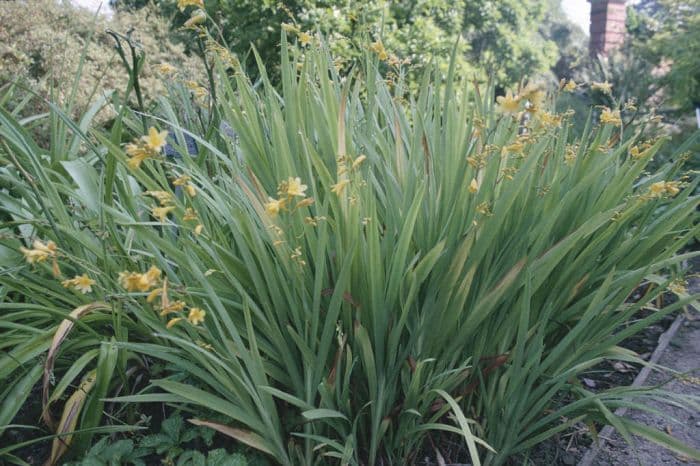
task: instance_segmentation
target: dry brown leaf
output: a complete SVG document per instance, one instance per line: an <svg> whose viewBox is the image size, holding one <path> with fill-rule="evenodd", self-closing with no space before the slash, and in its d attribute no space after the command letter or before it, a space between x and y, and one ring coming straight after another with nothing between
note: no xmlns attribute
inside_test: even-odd
<svg viewBox="0 0 700 466"><path fill-rule="evenodd" d="M62 435L74 431L79 418L80 413L85 402L88 394L95 384L97 371L93 370L85 376L81 384L66 402L63 411L62 415L56 430L56 434L61 435L53 440L51 454L45 465L50 466L54 465L57 461L65 452L68 448L72 440L73 435Z"/></svg>
<svg viewBox="0 0 700 466"><path fill-rule="evenodd" d="M70 318L64 319L59 325L55 333L51 344L49 348L46 360L44 365L42 395L42 418L49 428L54 429L54 421L50 414L48 401L49 397L49 386L56 356L61 344L73 327L76 320L89 313L96 310L109 310L110 308L106 303L100 302L96 302L75 308L69 315Z"/></svg>

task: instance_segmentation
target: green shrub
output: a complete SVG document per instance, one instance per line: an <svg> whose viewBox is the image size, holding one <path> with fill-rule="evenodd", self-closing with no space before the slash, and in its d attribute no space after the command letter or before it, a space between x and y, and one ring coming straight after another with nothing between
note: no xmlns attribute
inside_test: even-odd
<svg viewBox="0 0 700 466"><path fill-rule="evenodd" d="M101 412L127 402L165 402L190 406L194 424L210 427L272 457L281 464L415 464L429 433L460 437L473 464L499 464L579 422L611 422L625 434L640 433L696 459L700 453L611 413L643 396L688 403L655 390L619 388L592 393L576 377L605 359L640 360L616 344L691 301L678 276L661 277L693 254L675 255L698 231L696 178L681 178L681 161L648 175L643 171L662 143L643 146L618 134L616 112L605 112L606 125L590 118L581 138L570 136L568 115L546 113L552 103L532 87L494 104L492 90L467 91L467 85L450 74L445 85L428 73L418 95L403 96L401 81L391 88L377 73L377 57L365 56L365 65L350 76L338 76L328 49L290 50L282 37L281 89L266 82L254 87L241 72L230 78L219 72L217 100L210 113L180 98L163 99L151 132L122 148L119 131L84 134L87 155L69 160L47 161L21 124L0 109L2 148L2 258L7 265L0 277L6 356L0 358L0 379L30 377L46 348L55 347L54 394L87 370L94 370L79 424L85 430L99 425ZM652 303L670 285L680 297L676 304L657 310ZM166 134L169 130L180 154L176 158L160 156ZM641 283L649 290L637 303L626 300ZM74 327L65 340L50 340L69 313L61 328ZM186 133L199 145L195 154L183 148ZM642 308L653 310L647 317L627 323ZM147 388L137 382L137 372L151 376ZM122 124L139 129L140 119L128 117ZM89 439L77 437L73 444L86 449ZM153 359L167 365L149 373Z"/></svg>

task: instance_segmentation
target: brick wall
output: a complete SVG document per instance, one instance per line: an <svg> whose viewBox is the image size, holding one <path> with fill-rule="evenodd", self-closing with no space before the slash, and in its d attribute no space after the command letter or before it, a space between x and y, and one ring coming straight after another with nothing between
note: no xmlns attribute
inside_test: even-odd
<svg viewBox="0 0 700 466"><path fill-rule="evenodd" d="M590 43L589 50L592 55L605 54L620 45L624 42L626 11L625 0L589 0L591 4L590 27Z"/></svg>

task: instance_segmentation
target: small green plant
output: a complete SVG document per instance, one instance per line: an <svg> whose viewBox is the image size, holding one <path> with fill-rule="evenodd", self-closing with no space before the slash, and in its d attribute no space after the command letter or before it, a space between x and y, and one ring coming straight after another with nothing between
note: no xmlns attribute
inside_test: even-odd
<svg viewBox="0 0 700 466"><path fill-rule="evenodd" d="M136 439L120 439L112 442L110 437L104 437L92 446L85 456L79 461L65 464L69 466L114 466L126 464L137 466L144 466L157 462L164 465L179 466L246 466L250 464L244 455L237 453L231 454L222 448L212 448L214 431L185 424L183 418L178 414L173 414L161 423L161 432L147 435ZM200 443L200 449L191 449L192 443ZM208 451L205 455L201 450Z"/></svg>

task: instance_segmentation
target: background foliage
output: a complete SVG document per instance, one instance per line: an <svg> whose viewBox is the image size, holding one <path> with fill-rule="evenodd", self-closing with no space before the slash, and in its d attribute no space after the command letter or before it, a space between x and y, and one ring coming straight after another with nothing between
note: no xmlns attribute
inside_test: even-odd
<svg viewBox="0 0 700 466"><path fill-rule="evenodd" d="M150 6L134 13L124 12L109 20L68 4L51 0L29 0L25 2L13 1L0 1L0 77L0 85L6 87L12 83L26 86L39 95L37 100L18 89L7 105L20 114L27 116L42 114L49 109L41 99L49 99L62 105L75 117L82 116L94 102L111 91L125 89L129 80L116 51L114 39L105 32L110 29L124 34L130 31L133 38L147 58L141 73L141 83L146 100L153 100L165 90L157 65L166 62L176 65L181 76L202 77L200 60L185 53L185 47L174 43L171 39L170 24ZM104 106L96 117L100 124L115 116Z"/></svg>
<svg viewBox="0 0 700 466"><path fill-rule="evenodd" d="M447 71L450 54L459 37L456 68L461 75L484 79L488 74L504 86L547 71L559 59L555 42L541 26L545 18L557 17L556 24L571 26L564 20L558 2L538 0L466 1L432 0L368 1L326 0L322 1L302 0L279 2L240 0L205 1L206 10L220 26L222 38L239 57L249 57L250 44L255 45L271 75L276 76L275 68L279 65L278 49L281 23L294 23L300 30L312 33L319 31L327 37L336 56L345 61L359 57L370 40L382 39L388 51L403 59L409 59L419 70L436 59L443 72ZM158 0L157 5L166 16L175 17L175 25L182 24L186 17L178 12L173 0ZM141 0L118 0L114 3L118 9L138 8L146 4ZM256 73L255 64L247 59L249 73Z"/></svg>

